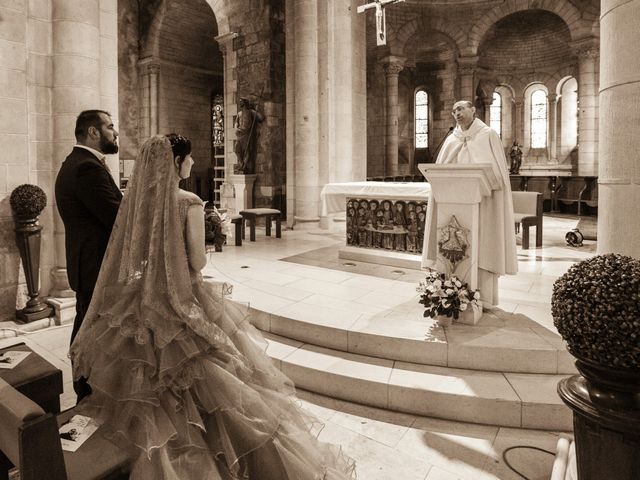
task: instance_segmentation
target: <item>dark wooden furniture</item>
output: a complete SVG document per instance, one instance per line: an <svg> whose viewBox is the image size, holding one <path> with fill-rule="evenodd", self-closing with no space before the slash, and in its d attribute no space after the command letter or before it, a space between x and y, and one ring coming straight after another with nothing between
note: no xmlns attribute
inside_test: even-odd
<svg viewBox="0 0 640 480"><path fill-rule="evenodd" d="M542 228L543 220L543 201L542 194L538 192L512 192L514 214L514 218L516 233L521 226L522 230L522 249L529 249L529 228L533 226L536 227L536 247L542 247L542 236L543 232Z"/></svg>
<svg viewBox="0 0 640 480"><path fill-rule="evenodd" d="M45 412L56 413L60 412L60 396L63 391L62 371L51 364L33 351L23 343L0 349L0 352L11 351L27 351L32 353L12 369L0 369L0 378L40 406Z"/></svg>
<svg viewBox="0 0 640 480"><path fill-rule="evenodd" d="M130 460L128 453L104 438L99 429L74 452L63 452L58 430L59 426L67 422L75 413L74 408L56 416L51 413L47 413L39 406L0 378L0 478L7 478L7 472L14 465L20 469L21 480L124 480L128 478Z"/></svg>
<svg viewBox="0 0 640 480"><path fill-rule="evenodd" d="M244 236L243 225L243 217L240 215L230 215L229 217L232 223L235 227L235 246L242 246L242 240Z"/></svg>
<svg viewBox="0 0 640 480"><path fill-rule="evenodd" d="M280 211L276 209L266 208L255 208L253 209L247 209L239 212L244 221L248 221L250 230L250 241L255 241L255 234L256 220L259 218L265 218L265 227L267 236L271 236L271 221L276 220L276 238L281 238L281 226ZM244 237L244 228L243 230L243 239Z"/></svg>

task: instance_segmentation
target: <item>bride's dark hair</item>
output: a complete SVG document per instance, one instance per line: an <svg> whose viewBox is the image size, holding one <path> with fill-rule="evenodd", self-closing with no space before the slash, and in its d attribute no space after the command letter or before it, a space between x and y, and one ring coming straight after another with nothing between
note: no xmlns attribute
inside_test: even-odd
<svg viewBox="0 0 640 480"><path fill-rule="evenodd" d="M175 133L171 133L165 135L170 141L173 154L174 158L179 156L179 165L183 162L187 155L191 154L192 148L191 140L181 135Z"/></svg>

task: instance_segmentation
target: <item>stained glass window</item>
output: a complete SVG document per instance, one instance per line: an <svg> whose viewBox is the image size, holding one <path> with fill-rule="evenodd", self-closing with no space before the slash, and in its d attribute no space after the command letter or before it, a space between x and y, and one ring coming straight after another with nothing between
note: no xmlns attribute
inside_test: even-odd
<svg viewBox="0 0 640 480"><path fill-rule="evenodd" d="M502 96L497 92L493 92L493 101L490 107L490 127L496 131L500 137L501 136L502 116Z"/></svg>
<svg viewBox="0 0 640 480"><path fill-rule="evenodd" d="M531 95L531 148L545 148L547 144L547 94L542 90L535 90Z"/></svg>
<svg viewBox="0 0 640 480"><path fill-rule="evenodd" d="M418 90L415 95L415 148L418 149L422 148L423 149L428 148L428 119L429 121L428 95L425 90Z"/></svg>

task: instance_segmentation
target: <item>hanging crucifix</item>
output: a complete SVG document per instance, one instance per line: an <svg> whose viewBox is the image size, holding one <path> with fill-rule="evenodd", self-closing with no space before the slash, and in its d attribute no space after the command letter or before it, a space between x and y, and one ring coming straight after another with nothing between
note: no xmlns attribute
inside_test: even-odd
<svg viewBox="0 0 640 480"><path fill-rule="evenodd" d="M374 8L376 9L375 16L376 14L376 36L377 46L386 45L386 34L385 11L385 7L391 4L402 2L405 0L375 0L370 3L365 4L357 7L357 12L362 13L369 9Z"/></svg>

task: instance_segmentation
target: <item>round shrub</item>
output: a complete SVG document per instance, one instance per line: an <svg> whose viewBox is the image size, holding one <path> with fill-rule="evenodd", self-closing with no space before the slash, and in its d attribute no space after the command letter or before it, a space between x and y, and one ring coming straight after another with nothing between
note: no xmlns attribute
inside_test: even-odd
<svg viewBox="0 0 640 480"><path fill-rule="evenodd" d="M15 188L12 192L10 198L10 205L16 216L19 217L34 218L38 216L46 206L47 200L45 192L39 186L28 184L24 184Z"/></svg>
<svg viewBox="0 0 640 480"><path fill-rule="evenodd" d="M636 369L640 368L640 260L618 254L599 255L574 265L554 283L552 299L552 314L556 328L567 343L569 351L577 357L585 358L603 365Z"/></svg>

